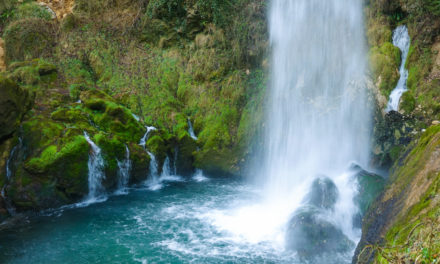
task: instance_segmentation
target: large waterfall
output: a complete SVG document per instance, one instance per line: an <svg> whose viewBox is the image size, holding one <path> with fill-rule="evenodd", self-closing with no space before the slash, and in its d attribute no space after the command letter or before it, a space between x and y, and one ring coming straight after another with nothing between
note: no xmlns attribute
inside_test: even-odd
<svg viewBox="0 0 440 264"><path fill-rule="evenodd" d="M355 190L351 174L347 172L352 161L366 167L369 158L370 110L367 103L367 91L364 83L365 57L364 34L362 8L362 0L273 0L270 10L270 38L272 50L272 63L269 110L266 125L266 147L259 179L263 184L265 193L274 214L287 221L291 214L301 206L310 190L313 181L319 178L318 185L325 178L334 183L337 188L338 199L332 212L327 214L326 218L337 226L353 242L359 238L359 231L353 231L352 219L357 207L352 203ZM280 224L281 219L277 219L273 225Z"/></svg>

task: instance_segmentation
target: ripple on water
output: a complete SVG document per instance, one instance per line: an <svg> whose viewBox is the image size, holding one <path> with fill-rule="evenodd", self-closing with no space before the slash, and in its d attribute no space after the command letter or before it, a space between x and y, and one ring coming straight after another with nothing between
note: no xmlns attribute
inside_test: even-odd
<svg viewBox="0 0 440 264"><path fill-rule="evenodd" d="M0 236L0 263L92 263L96 262L127 263L295 263L295 257L292 253L284 252L280 237L282 230L278 230L279 234L269 234L258 236L252 236L251 231L259 228L268 233L269 227L265 230L263 216L273 214L268 208L257 203L260 199L259 191L238 181L218 179L212 179L204 182L188 181L184 183L178 182L167 183L167 187L157 191L141 190L132 190L128 195L118 196L110 196L105 203L97 203L84 207L74 206L58 211L58 217L47 215L32 220L30 225L24 229L11 231Z"/></svg>

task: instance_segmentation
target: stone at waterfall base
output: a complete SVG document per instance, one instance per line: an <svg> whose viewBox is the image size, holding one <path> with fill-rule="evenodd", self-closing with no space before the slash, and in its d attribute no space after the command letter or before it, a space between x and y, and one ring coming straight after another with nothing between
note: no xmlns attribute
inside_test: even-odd
<svg viewBox="0 0 440 264"><path fill-rule="evenodd" d="M348 239L340 230L331 223L323 218L324 217L317 208L311 206L299 209L289 222L288 227L286 243L287 249L295 251L302 257L308 258L316 255L316 252L324 253L329 252L346 252L350 250L355 246L353 242Z"/></svg>

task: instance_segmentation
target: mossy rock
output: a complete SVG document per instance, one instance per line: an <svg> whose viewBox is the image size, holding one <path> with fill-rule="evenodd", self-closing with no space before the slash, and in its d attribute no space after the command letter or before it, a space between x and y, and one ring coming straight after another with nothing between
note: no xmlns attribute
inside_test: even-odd
<svg viewBox="0 0 440 264"><path fill-rule="evenodd" d="M130 152L130 159L132 163L132 166L130 182L132 184L138 184L147 180L147 178L149 174L150 157L142 147L135 143L132 143L128 145Z"/></svg>
<svg viewBox="0 0 440 264"><path fill-rule="evenodd" d="M355 202L359 208L361 216L365 215L365 214L369 207L373 202L379 195L383 190L385 186L385 179L379 175L365 171L360 166L355 166L352 170L356 171L355 178L358 184L358 194L354 197Z"/></svg>
<svg viewBox="0 0 440 264"><path fill-rule="evenodd" d="M52 111L51 118L54 120L63 122L70 123L76 127L85 129L86 128L91 127L90 122L89 124L88 114L80 108L62 107L53 112Z"/></svg>
<svg viewBox="0 0 440 264"><path fill-rule="evenodd" d="M125 156L125 145L117 137L104 134L105 133L100 133L93 136L94 141L101 149L101 153L104 160L105 166L104 168L105 178L102 183L106 190L111 190L116 188L118 183L118 172L119 168L116 160L123 160Z"/></svg>
<svg viewBox="0 0 440 264"><path fill-rule="evenodd" d="M382 93L383 94L388 97L391 92L397 84L400 75L399 73L400 59L401 61L399 48L395 47L391 42L386 42L379 47L373 47L370 51L369 56L374 75L376 80L380 80L378 84L379 84L379 88Z"/></svg>
<svg viewBox="0 0 440 264"><path fill-rule="evenodd" d="M35 59L27 61L19 62L14 62L10 64L8 68L10 73L9 77L17 82L22 85L29 86L39 90L46 90L53 85L51 85L57 78L57 67L51 63L42 59ZM47 94L44 95L47 97Z"/></svg>
<svg viewBox="0 0 440 264"><path fill-rule="evenodd" d="M237 150L225 148L221 149L207 148L199 150L195 155L194 167L199 168L209 174L214 175L224 176L237 175L240 171L240 167L238 167L239 159L239 153L237 153Z"/></svg>
<svg viewBox="0 0 440 264"><path fill-rule="evenodd" d="M90 146L82 135L76 135L62 141L54 141L52 145L47 146L38 156L28 157L24 163L20 164L7 188L8 195L13 203L19 210L40 209L44 209L78 201L88 193L88 168L87 166Z"/></svg>
<svg viewBox="0 0 440 264"><path fill-rule="evenodd" d="M40 151L44 148L48 146L55 140L61 137L64 130L65 126L59 123L47 118L43 116L35 116L22 123L22 131L23 143L25 146L29 155L33 155L35 152Z"/></svg>
<svg viewBox="0 0 440 264"><path fill-rule="evenodd" d="M30 95L27 91L20 87L14 82L10 79L0 74L0 143L3 138L12 134L20 123L22 119L24 114L31 108L33 101Z"/></svg>
<svg viewBox="0 0 440 264"><path fill-rule="evenodd" d="M6 28L3 36L5 40L5 55L7 63L15 61L22 61L36 58L44 56L48 56L52 54L56 37L54 24L43 19L37 18L29 18L16 21L12 23Z"/></svg>
<svg viewBox="0 0 440 264"><path fill-rule="evenodd" d="M114 102L112 98L104 92L96 90L82 92L80 97L86 107L89 111L94 123L98 125L100 129L102 129L107 132L117 135L124 141L137 142L142 136L144 132L144 128L133 116L133 115L129 109Z"/></svg>
<svg viewBox="0 0 440 264"><path fill-rule="evenodd" d="M152 133L146 143L146 148L155 155L156 159L158 163L158 168L161 169L164 161L169 153L169 149L167 144L165 140L162 136L160 131L152 131Z"/></svg>
<svg viewBox="0 0 440 264"><path fill-rule="evenodd" d="M197 145L194 139L190 137L190 136L187 132L177 140L177 149L174 151L177 151L176 159L177 175L188 176L193 175L194 169L193 165L194 161L194 154L197 149Z"/></svg>
<svg viewBox="0 0 440 264"><path fill-rule="evenodd" d="M412 92L410 91L408 91L404 93L402 95L399 107L399 110L404 112L406 114L411 114L415 108L416 106L416 100Z"/></svg>

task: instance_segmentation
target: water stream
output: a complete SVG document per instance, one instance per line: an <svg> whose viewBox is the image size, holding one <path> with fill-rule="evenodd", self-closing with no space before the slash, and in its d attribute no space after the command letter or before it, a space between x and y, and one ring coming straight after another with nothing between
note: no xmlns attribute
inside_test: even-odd
<svg viewBox="0 0 440 264"><path fill-rule="evenodd" d="M104 170L104 161L101 154L101 149L94 143L86 132L84 132L84 136L91 148L89 155L88 166L88 186L89 190L88 195L85 202L92 203L96 201L105 199L104 195L105 193L104 187L102 185L102 181L105 177Z"/></svg>
<svg viewBox="0 0 440 264"><path fill-rule="evenodd" d="M410 45L410 38L407 27L403 25L396 28L393 33L393 45L399 48L401 52L401 64L399 69L400 77L396 86L395 89L391 92L387 108L387 111L392 111L390 110L398 111L399 107L400 99L403 93L407 91L407 87L408 71L405 67L406 62L409 51Z"/></svg>
<svg viewBox="0 0 440 264"><path fill-rule="evenodd" d="M188 119L188 133L190 134L191 138L195 139L193 140L198 140L197 136L196 136L194 131L193 128L192 124L190 119Z"/></svg>
<svg viewBox="0 0 440 264"><path fill-rule="evenodd" d="M124 160L121 161L117 160L118 168L118 177L119 179L118 184L118 188L117 193L124 194L128 193L127 192L127 188L129 183L130 177L131 167L130 152L127 145L126 147L125 145L125 151L126 151Z"/></svg>

